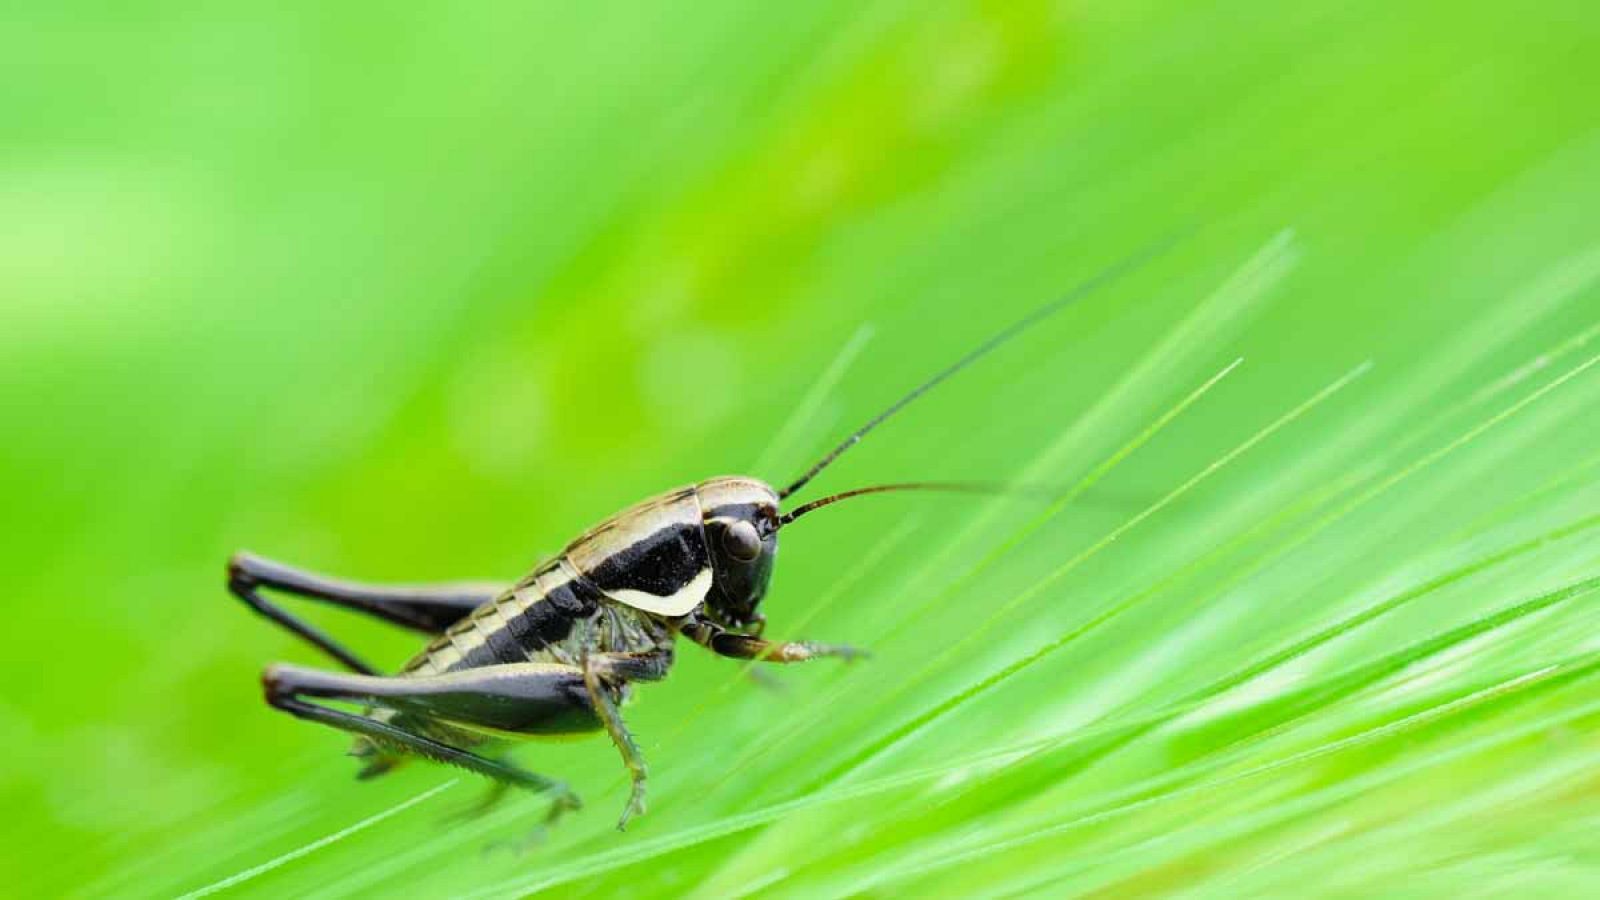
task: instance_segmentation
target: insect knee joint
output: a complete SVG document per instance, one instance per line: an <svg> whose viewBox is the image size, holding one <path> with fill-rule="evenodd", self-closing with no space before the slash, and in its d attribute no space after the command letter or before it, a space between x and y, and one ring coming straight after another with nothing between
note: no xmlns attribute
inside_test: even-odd
<svg viewBox="0 0 1600 900"><path fill-rule="evenodd" d="M291 699L294 691L289 679L285 678L282 665L275 663L268 666L263 670L261 680L265 698L268 703L276 707L281 707L283 701Z"/></svg>
<svg viewBox="0 0 1600 900"><path fill-rule="evenodd" d="M247 589L256 587L260 583L251 572L252 555L243 551L232 554L227 560L226 569L227 582L231 589Z"/></svg>

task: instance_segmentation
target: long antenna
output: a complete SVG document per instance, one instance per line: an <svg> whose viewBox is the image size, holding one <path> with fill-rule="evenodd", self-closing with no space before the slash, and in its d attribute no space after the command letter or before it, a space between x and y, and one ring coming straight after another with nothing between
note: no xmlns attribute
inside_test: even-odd
<svg viewBox="0 0 1600 900"><path fill-rule="evenodd" d="M1126 274L1169 249L1181 235L1172 235L1157 241L1151 245L1109 266L1078 285L1068 293L1028 313L910 391L852 433L779 493L779 498L786 498L798 491L870 432L905 407L947 379L1052 315Z"/></svg>
<svg viewBox="0 0 1600 900"><path fill-rule="evenodd" d="M1006 486L979 482L909 482L878 485L848 490L808 502L779 517L780 528L813 511L853 497L878 493L912 491L998 495L1016 492Z"/></svg>

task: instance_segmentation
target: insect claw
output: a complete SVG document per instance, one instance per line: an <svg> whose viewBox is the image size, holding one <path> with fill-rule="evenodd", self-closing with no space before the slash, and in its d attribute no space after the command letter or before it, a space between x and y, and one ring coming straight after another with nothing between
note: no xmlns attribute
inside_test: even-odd
<svg viewBox="0 0 1600 900"><path fill-rule="evenodd" d="M829 657L839 658L847 663L871 658L872 654L867 650L850 645L840 644L808 643L803 645L807 655L803 658L814 659Z"/></svg>
<svg viewBox="0 0 1600 900"><path fill-rule="evenodd" d="M545 826L552 826L567 812L576 812L582 808L581 797L564 786L557 788L545 818Z"/></svg>
<svg viewBox="0 0 1600 900"><path fill-rule="evenodd" d="M627 824L634 815L641 815L646 812L645 793L645 784L643 780L637 780L633 784L629 799L617 824L618 831L625 831Z"/></svg>

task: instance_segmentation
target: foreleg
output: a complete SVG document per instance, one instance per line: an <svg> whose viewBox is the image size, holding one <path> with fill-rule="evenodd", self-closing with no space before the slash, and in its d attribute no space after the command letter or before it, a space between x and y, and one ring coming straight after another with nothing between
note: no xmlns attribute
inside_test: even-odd
<svg viewBox="0 0 1600 900"><path fill-rule="evenodd" d="M753 635L730 631L713 623L702 620L690 620L681 626L681 632L695 642L721 656L739 659L750 659L775 663L796 663L824 657L834 657L850 660L867 657L866 651L847 645L805 641L795 642L772 642Z"/></svg>

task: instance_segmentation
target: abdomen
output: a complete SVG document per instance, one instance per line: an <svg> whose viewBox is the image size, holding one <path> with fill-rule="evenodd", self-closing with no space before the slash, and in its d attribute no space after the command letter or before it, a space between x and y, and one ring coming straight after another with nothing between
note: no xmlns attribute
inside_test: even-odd
<svg viewBox="0 0 1600 900"><path fill-rule="evenodd" d="M443 632L401 670L401 675L430 675L490 665L530 662L576 663L563 646L597 610L602 596L577 574L564 555L542 565L512 589L485 604Z"/></svg>

